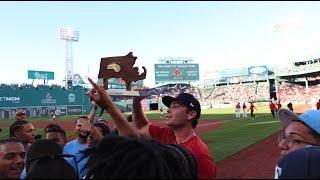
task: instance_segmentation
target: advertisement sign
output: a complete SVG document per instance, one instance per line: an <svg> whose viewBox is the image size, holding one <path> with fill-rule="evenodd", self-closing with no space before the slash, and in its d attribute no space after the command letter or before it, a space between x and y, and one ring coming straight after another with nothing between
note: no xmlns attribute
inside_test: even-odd
<svg viewBox="0 0 320 180"><path fill-rule="evenodd" d="M78 115L82 114L82 106L80 105L78 106L67 106L67 114L70 115Z"/></svg>
<svg viewBox="0 0 320 180"><path fill-rule="evenodd" d="M40 71L28 70L28 79L41 79L50 80L54 80L54 72L44 71Z"/></svg>
<svg viewBox="0 0 320 180"><path fill-rule="evenodd" d="M185 81L183 82L192 81L198 81L199 79L199 64L155 64L155 82L157 83L161 82L180 81Z"/></svg>
<svg viewBox="0 0 320 180"><path fill-rule="evenodd" d="M249 67L249 73L252 74L267 74L268 72L268 68L265 66L251 66L253 67Z"/></svg>

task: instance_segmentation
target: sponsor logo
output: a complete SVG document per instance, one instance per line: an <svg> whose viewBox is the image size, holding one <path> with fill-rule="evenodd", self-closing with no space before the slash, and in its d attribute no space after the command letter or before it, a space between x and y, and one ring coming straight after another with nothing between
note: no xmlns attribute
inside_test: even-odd
<svg viewBox="0 0 320 180"><path fill-rule="evenodd" d="M20 97L16 97L12 96L14 97L0 97L0 102L9 102L16 103L20 103Z"/></svg>
<svg viewBox="0 0 320 180"><path fill-rule="evenodd" d="M71 93L68 95L68 102L70 103L75 102L76 97L75 94Z"/></svg>
<svg viewBox="0 0 320 180"><path fill-rule="evenodd" d="M62 112L61 112L60 108L57 108L55 111L55 115L60 116Z"/></svg>
<svg viewBox="0 0 320 180"><path fill-rule="evenodd" d="M35 72L34 75L35 78L38 79L47 79L47 74L46 73L44 74L38 73L40 72Z"/></svg>
<svg viewBox="0 0 320 180"><path fill-rule="evenodd" d="M250 73L255 74L259 74L266 73L267 69L264 67L255 67L250 69Z"/></svg>
<svg viewBox="0 0 320 180"><path fill-rule="evenodd" d="M52 99L52 97L50 93L47 93L44 100L43 98L41 101L41 103L45 104L49 103L53 104L51 103L56 103L56 100L54 99Z"/></svg>

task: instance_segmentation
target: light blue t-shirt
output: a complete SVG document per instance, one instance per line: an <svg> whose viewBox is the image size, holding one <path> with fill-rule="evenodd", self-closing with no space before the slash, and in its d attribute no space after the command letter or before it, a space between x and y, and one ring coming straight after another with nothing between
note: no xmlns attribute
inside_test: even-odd
<svg viewBox="0 0 320 180"><path fill-rule="evenodd" d="M20 179L26 179L26 169L25 167L20 175Z"/></svg>
<svg viewBox="0 0 320 180"><path fill-rule="evenodd" d="M80 178L84 177L86 173L84 168L88 161L88 157L83 159L81 158L83 158L84 154L80 152L86 150L88 147L88 145L86 145L80 144L78 140L76 138L75 140L68 142L64 147L63 153L66 154L75 155L76 159ZM74 159L68 158L65 159L76 169L76 167L73 160ZM83 160L79 161L81 159Z"/></svg>

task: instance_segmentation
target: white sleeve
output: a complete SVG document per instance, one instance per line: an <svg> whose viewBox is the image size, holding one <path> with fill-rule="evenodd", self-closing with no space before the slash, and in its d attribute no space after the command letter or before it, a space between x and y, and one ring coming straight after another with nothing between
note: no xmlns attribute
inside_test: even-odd
<svg viewBox="0 0 320 180"><path fill-rule="evenodd" d="M277 165L276 164L275 170L275 174L274 179L279 179L279 176L281 176L282 168L281 168Z"/></svg>

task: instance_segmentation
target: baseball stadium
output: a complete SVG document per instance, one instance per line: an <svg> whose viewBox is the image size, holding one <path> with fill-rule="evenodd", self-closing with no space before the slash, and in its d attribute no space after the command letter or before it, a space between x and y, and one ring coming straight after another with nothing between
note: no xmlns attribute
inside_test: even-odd
<svg viewBox="0 0 320 180"><path fill-rule="evenodd" d="M272 179L274 175L274 169L280 157L277 137L283 128L277 116L273 119L268 104L281 102L283 108L287 108L287 103L292 103L294 112L300 114L311 109L316 109L316 104L320 98L320 59L303 60L294 62L283 67L272 67L262 64L258 66L236 67L205 72L204 84L199 84L199 66L205 65L186 59L160 59L158 64L154 64L155 87L149 87L154 92L142 101L142 107L145 114L152 123L164 127L166 126L166 118L160 114L160 109L164 108L164 115L168 109L162 102L162 96L175 96L184 92L190 93L200 101L201 107L201 115L195 132L207 145L214 161L217 165L217 179L234 179L263 178ZM73 131L75 122L79 117L88 115L92 107L90 99L85 93L91 89L91 84L86 83L86 77L79 74L74 74L74 80L67 80L66 85L62 85L4 84L0 84L0 129L1 127L0 138L9 136L9 127L14 122L17 112L23 110L26 114L26 119L34 125L37 134L44 136L44 127L50 123L55 123L61 126L66 132L68 141L74 139L75 135ZM111 96L112 100L122 111L126 117L130 115L132 110L132 97ZM254 112L255 118L249 116L243 116L242 111L239 118L236 117L235 107L237 103L244 104L254 103L256 108ZM54 72L28 70L28 79L54 80ZM108 89L126 89L125 82L120 78L110 78L108 82ZM100 113L102 109L98 108L95 118L100 116L108 120L109 127L114 127L115 123L107 112ZM145 86L142 79L131 84L132 88Z"/></svg>

